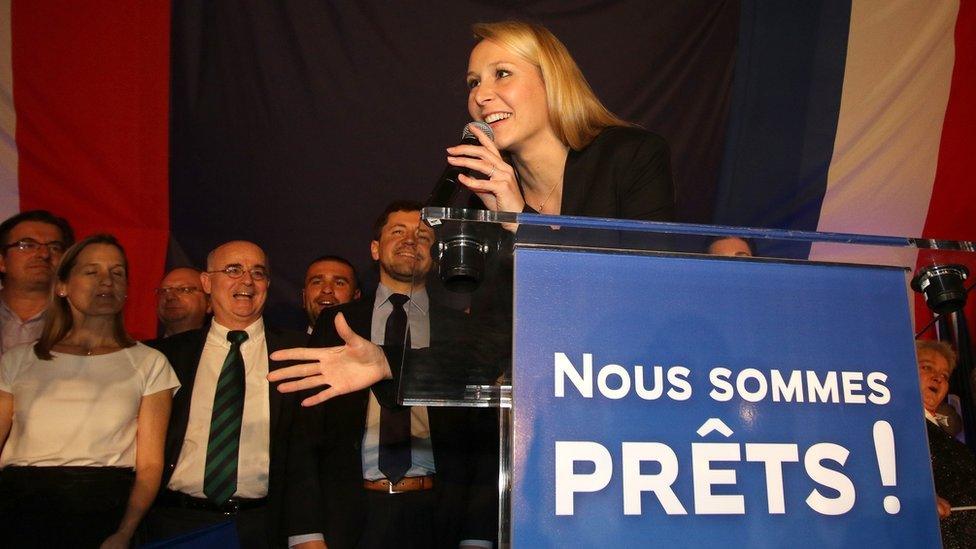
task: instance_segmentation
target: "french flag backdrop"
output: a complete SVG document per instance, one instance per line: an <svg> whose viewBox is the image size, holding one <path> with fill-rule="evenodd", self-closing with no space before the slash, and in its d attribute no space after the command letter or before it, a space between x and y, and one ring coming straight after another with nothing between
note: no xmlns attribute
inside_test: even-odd
<svg viewBox="0 0 976 549"><path fill-rule="evenodd" d="M425 198L467 118L463 81L473 22L523 17L547 25L566 43L599 96L619 115L665 136L671 142L680 221L762 227L976 240L976 191L967 169L976 159L976 10L972 0L650 1L597 2L578 0L529 2L518 8L471 0L447 2L274 2L270 0L141 2L96 1L71 9L50 0L0 0L0 219L23 209L45 208L69 218L80 235L111 231L124 242L132 265L127 321L136 338L157 333L152 291L167 265L202 264L208 250L228 239L250 238L268 250L274 272L268 316L286 325L301 323L298 295L305 266L312 257L333 252L350 258L370 281L368 249L372 219L391 198ZM836 259L836 250L816 246L799 254L814 259ZM916 307L919 321L926 321L924 307Z"/></svg>

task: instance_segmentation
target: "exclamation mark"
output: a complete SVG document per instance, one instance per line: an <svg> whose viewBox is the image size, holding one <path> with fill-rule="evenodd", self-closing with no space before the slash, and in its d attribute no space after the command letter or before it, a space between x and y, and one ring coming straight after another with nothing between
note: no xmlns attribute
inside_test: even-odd
<svg viewBox="0 0 976 549"><path fill-rule="evenodd" d="M873 437L882 485L886 487L893 487L897 485L897 480L895 454L893 431L891 425L886 421L876 421L873 427ZM889 514L897 514L900 510L900 502L897 496L889 495L884 498L883 504L885 511Z"/></svg>

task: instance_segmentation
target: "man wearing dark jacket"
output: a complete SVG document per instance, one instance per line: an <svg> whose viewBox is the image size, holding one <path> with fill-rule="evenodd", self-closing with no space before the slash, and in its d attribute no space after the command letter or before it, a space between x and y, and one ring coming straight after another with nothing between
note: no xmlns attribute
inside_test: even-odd
<svg viewBox="0 0 976 549"><path fill-rule="evenodd" d="M216 248L208 255L206 271L201 274L202 287L212 300L213 320L208 326L149 343L167 356L182 384L174 399L165 448L165 465L161 491L146 521L146 532L151 541L165 539L228 520L234 520L242 547L282 547L286 539L280 528L289 431L294 409L292 402L270 386L265 376L281 364L268 358L277 349L304 345L305 334L285 332L266 326L262 316L271 274L264 251L252 242L231 241Z"/></svg>
<svg viewBox="0 0 976 549"><path fill-rule="evenodd" d="M288 493L303 493L304 497L291 499L289 543L293 546L342 548L347 547L457 547L461 545L491 547L497 528L497 428L490 410L380 405L386 381L301 411L299 439L309 446L294 445ZM431 304L423 281L432 264L429 252L434 233L420 219L420 204L394 201L377 221L370 252L379 265L380 283L374 296L322 311L310 341L312 346L334 346L343 344L334 327L336 312L342 312L349 326L362 337L387 347L406 346L415 349L452 344L451 337L465 321L465 315ZM298 464L305 456L312 456L311 472Z"/></svg>

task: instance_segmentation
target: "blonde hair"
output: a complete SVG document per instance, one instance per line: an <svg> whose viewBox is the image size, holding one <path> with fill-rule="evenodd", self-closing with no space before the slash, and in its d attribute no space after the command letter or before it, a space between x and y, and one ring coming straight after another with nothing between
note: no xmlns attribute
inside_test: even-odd
<svg viewBox="0 0 976 549"><path fill-rule="evenodd" d="M949 344L943 341L925 340L916 340L916 353L925 350L934 352L945 358L948 364L950 374L953 372L957 364L957 355Z"/></svg>
<svg viewBox="0 0 976 549"><path fill-rule="evenodd" d="M39 358L45 360L53 359L51 352L52 347L66 337L73 326L73 318L67 297L62 297L57 294L57 284L52 284L51 301L41 335L34 348L35 355ZM107 234L97 234L88 237L76 243L65 251L56 272L57 279L61 282L67 282L81 252L87 247L93 244L104 244L116 247L122 255L124 269L128 278L128 264L124 249L114 236ZM124 348L134 346L137 342L127 334L124 325L123 314L121 310L114 316L113 329L113 336L117 343Z"/></svg>
<svg viewBox="0 0 976 549"><path fill-rule="evenodd" d="M546 89L550 123L555 134L562 143L575 150L580 150L586 146L607 127L631 125L613 114L600 102L566 48L548 29L539 25L522 21L511 20L489 23L477 23L471 26L477 40L490 40L512 51L539 69Z"/></svg>

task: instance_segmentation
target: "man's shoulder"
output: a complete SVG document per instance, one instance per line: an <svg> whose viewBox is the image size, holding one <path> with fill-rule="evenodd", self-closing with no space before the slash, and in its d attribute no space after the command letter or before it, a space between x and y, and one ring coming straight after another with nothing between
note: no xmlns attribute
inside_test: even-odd
<svg viewBox="0 0 976 549"><path fill-rule="evenodd" d="M145 345L161 352L168 357L170 353L174 353L183 352L196 346L201 346L205 339L209 326L206 326L201 328L184 332L166 337L163 337L150 340L144 342Z"/></svg>
<svg viewBox="0 0 976 549"><path fill-rule="evenodd" d="M355 300L329 308L323 310L319 317L325 316L333 318L340 312L344 313L347 317L351 315L371 315L372 313L375 296L370 294Z"/></svg>
<svg viewBox="0 0 976 549"><path fill-rule="evenodd" d="M463 311L439 303L431 302L430 307L430 315L432 319L455 321L464 321L469 318L469 315Z"/></svg>
<svg viewBox="0 0 976 549"><path fill-rule="evenodd" d="M338 312L361 313L359 314L366 313L371 314L372 312L375 299L375 294L364 294L361 298L342 304L330 309L326 309L326 311L334 311L333 316Z"/></svg>
<svg viewBox="0 0 976 549"><path fill-rule="evenodd" d="M368 339L372 316L374 299L374 295L366 295L357 300L322 310L317 320L312 333L309 337L309 346L322 346L335 334L334 321L338 313L343 313L347 323L357 334Z"/></svg>
<svg viewBox="0 0 976 549"><path fill-rule="evenodd" d="M301 347L305 346L308 340L309 336L304 332L296 330L283 328L265 323L265 332L269 348L279 349L282 348Z"/></svg>
<svg viewBox="0 0 976 549"><path fill-rule="evenodd" d="M185 387L188 382L188 376L192 376L196 370L209 327L205 326L204 328L196 329L166 337L143 342L146 346L156 350L163 354L172 367L180 381Z"/></svg>

